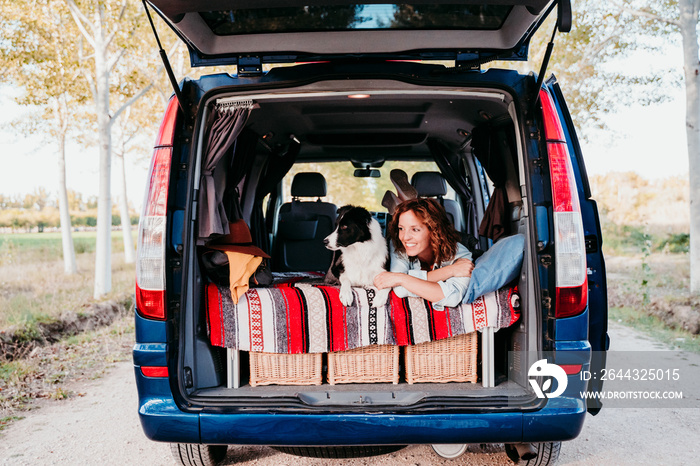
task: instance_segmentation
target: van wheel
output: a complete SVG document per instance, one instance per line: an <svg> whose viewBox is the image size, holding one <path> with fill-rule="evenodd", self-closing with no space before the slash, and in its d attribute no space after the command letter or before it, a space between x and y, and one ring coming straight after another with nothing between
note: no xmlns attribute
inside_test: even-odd
<svg viewBox="0 0 700 466"><path fill-rule="evenodd" d="M518 465L535 466L550 466L557 463L561 446L561 442L548 442L546 443L539 443L527 444L531 449L523 448L523 445L505 444L505 451L510 460Z"/></svg>
<svg viewBox="0 0 700 466"><path fill-rule="evenodd" d="M185 466L215 466L222 462L227 453L227 445L221 445L186 444L182 443L172 443L170 446L172 455L178 464Z"/></svg>
<svg viewBox="0 0 700 466"><path fill-rule="evenodd" d="M292 455L316 458L341 459L344 458L355 458L380 455L391 453L399 450L405 448L405 445L388 445L384 446L343 446L321 447L272 447L281 452Z"/></svg>

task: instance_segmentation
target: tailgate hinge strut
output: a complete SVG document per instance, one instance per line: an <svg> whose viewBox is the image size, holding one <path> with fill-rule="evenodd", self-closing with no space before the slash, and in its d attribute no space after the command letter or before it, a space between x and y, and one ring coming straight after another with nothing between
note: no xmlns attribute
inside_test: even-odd
<svg viewBox="0 0 700 466"><path fill-rule="evenodd" d="M555 25L551 38L547 46L543 60L539 72L537 82L535 88L535 95L533 101L533 108L532 106L533 113L537 105L539 98L539 92L542 86L544 80L544 76L553 51L554 41L555 36L558 29L558 25Z"/></svg>
<svg viewBox="0 0 700 466"><path fill-rule="evenodd" d="M571 32L572 19L571 0L559 0L557 6L557 20L550 40L547 46L543 60L540 69L535 89L535 95L533 100L532 109L533 114L539 99L539 92L543 83L545 73L553 51L554 41L557 31L565 33Z"/></svg>
<svg viewBox="0 0 700 466"><path fill-rule="evenodd" d="M181 112L185 113L182 101L182 94L166 53L163 48L160 41L149 10L147 6L146 0L142 0L143 5L147 15L149 22L151 26L159 49L159 53L163 62L167 74L175 93Z"/></svg>

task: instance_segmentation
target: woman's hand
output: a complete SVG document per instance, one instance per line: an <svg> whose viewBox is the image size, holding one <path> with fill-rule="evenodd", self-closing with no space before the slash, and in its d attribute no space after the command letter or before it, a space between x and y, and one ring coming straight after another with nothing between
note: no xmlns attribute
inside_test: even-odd
<svg viewBox="0 0 700 466"><path fill-rule="evenodd" d="M459 259L449 266L451 277L471 277L472 272L474 268L474 264L471 260L464 258Z"/></svg>
<svg viewBox="0 0 700 466"><path fill-rule="evenodd" d="M408 275L401 273L387 272L383 272L374 277L374 284L378 289L391 288L398 286L402 286L402 280Z"/></svg>

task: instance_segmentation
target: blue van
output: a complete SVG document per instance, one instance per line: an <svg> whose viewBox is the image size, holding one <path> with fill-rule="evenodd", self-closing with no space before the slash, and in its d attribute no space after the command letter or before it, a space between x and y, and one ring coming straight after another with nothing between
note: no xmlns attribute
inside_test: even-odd
<svg viewBox="0 0 700 466"><path fill-rule="evenodd" d="M457 457L468 443L504 443L508 457L518 464L555 464L562 442L578 436L588 412L597 413L601 406L585 400L581 393L602 388L582 379L581 372L603 368L608 347L606 282L599 220L572 120L555 77L544 80L549 52L538 74L485 67L491 61L525 60L531 37L549 15L557 16L555 32L568 32L572 22L570 0L426 1L414 4L224 0L205 1L146 0L151 25L163 20L188 47L192 66L236 70L177 81L161 49L175 92L167 107L156 140L139 232L136 286L136 342L133 353L142 427L148 439L171 443L176 462L187 465L215 464L225 458L227 445L268 445L293 454L331 458L378 454L413 444L431 444L442 457ZM336 332L309 318L314 304L304 295L301 306L284 297L284 287L301 296L294 277L323 275L333 259L322 240L332 231L339 206L361 203L385 230L391 215L381 204L392 168L405 170L419 195L438 199L475 257L509 235L521 234L526 241L511 282L493 295L502 297L496 324L463 323L481 332L458 335L473 347L440 351L419 362L417 333L426 330L438 344L440 331L454 332L456 322L407 326L408 344L397 339L385 355L348 370L350 379L338 380ZM260 259L234 280L234 257L209 246L231 233L236 222L251 234L237 251ZM461 369L445 369L452 357L470 356L471 379L460 378ZM385 328L397 332L394 297L388 306L369 309L386 317ZM280 332L281 321L296 311L308 327ZM306 331L325 332L327 346L313 346ZM348 308L335 306L327 315L348 317ZM390 372L389 378L373 380L367 376L374 370ZM275 297L268 306L250 293ZM412 379L421 370L429 377ZM257 374L265 363L269 373Z"/></svg>

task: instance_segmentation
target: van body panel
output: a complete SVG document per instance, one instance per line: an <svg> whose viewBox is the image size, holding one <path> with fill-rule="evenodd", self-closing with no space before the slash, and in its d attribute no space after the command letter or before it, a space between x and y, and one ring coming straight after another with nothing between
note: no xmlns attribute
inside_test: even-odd
<svg viewBox="0 0 700 466"><path fill-rule="evenodd" d="M587 308L584 312L576 316L565 318L558 318L555 322L555 333L557 336L557 343L560 341L569 341L573 340L586 341L588 340L588 327L589 313Z"/></svg>
<svg viewBox="0 0 700 466"><path fill-rule="evenodd" d="M138 312L135 312L135 341L138 343L167 343L167 326L166 322L143 318Z"/></svg>
<svg viewBox="0 0 700 466"><path fill-rule="evenodd" d="M135 366L167 366L167 343L135 343L133 350L133 358Z"/></svg>
<svg viewBox="0 0 700 466"><path fill-rule="evenodd" d="M586 405L576 393L568 387L566 393L560 397L548 399L546 407L541 410L523 415L523 442L543 442L564 441L576 438L582 430L586 414ZM569 376L570 385L575 376ZM574 396L567 396L570 392Z"/></svg>
<svg viewBox="0 0 700 466"><path fill-rule="evenodd" d="M518 442L522 437L523 417L522 413L480 414L426 414L418 415L396 414L330 414L326 415L244 414L224 416L202 412L201 417L202 440L206 443L321 446L326 445L372 445L497 442Z"/></svg>
<svg viewBox="0 0 700 466"><path fill-rule="evenodd" d="M135 370L136 384L139 395L139 405L138 412L142 427L146 436L151 440L168 442L195 443L200 443L199 426L199 415L195 413L186 413L179 409L171 394L169 378L155 378L145 377L141 372L140 367L136 366Z"/></svg>

